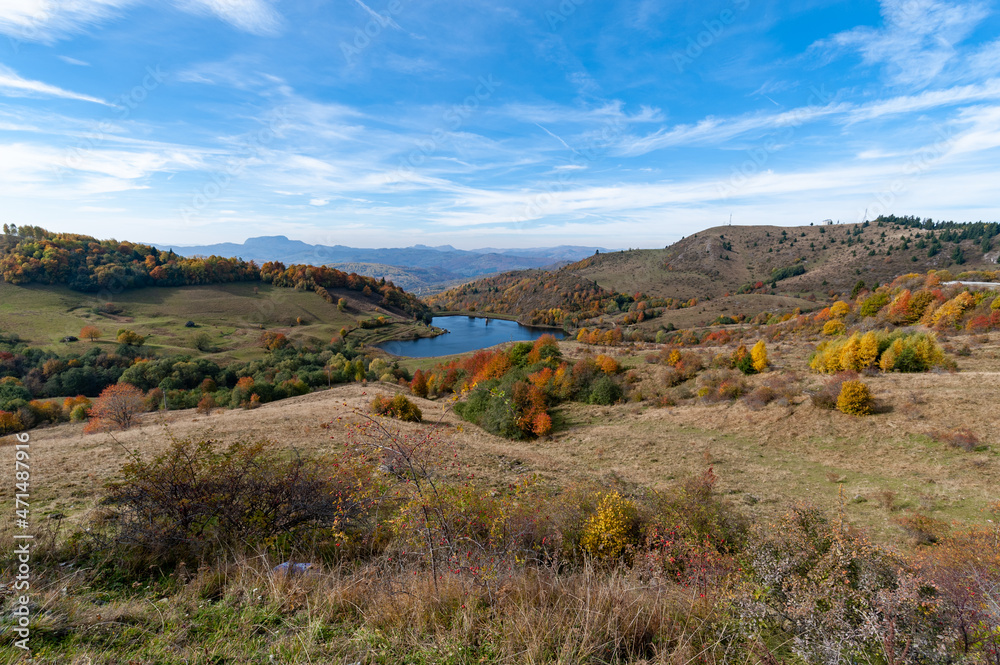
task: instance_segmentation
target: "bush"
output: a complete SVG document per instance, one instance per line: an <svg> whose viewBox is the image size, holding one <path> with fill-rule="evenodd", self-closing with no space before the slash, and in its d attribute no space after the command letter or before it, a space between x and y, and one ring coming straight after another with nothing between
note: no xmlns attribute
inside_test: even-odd
<svg viewBox="0 0 1000 665"><path fill-rule="evenodd" d="M851 371L838 372L838 373L824 383L820 390L812 394L810 397L812 404L820 408L831 409L837 408L837 401L841 392L842 386L845 382L858 379L858 373Z"/></svg>
<svg viewBox="0 0 1000 665"><path fill-rule="evenodd" d="M387 416L407 422L420 422L422 419L422 412L416 405L402 394L398 394L391 398L381 395L376 396L371 403L371 410L378 415Z"/></svg>
<svg viewBox="0 0 1000 665"><path fill-rule="evenodd" d="M769 366L769 362L767 353L766 346L763 340L759 340L754 346L751 351L752 366L755 372L762 372Z"/></svg>
<svg viewBox="0 0 1000 665"><path fill-rule="evenodd" d="M636 507L631 501L623 497L616 491L598 494L597 508L587 521L584 527L580 542L581 547L594 558L606 561L615 560L622 556L628 547L637 541L638 523Z"/></svg>
<svg viewBox="0 0 1000 665"><path fill-rule="evenodd" d="M923 333L905 333L898 331L891 333L871 331L860 336L856 333L847 338L826 341L819 344L810 360L810 367L817 371L830 373L843 370L858 371L878 366L884 371L922 372L936 366L946 366L946 359L934 336Z"/></svg>
<svg viewBox="0 0 1000 665"><path fill-rule="evenodd" d="M419 397L426 398L428 394L428 387L427 380L423 372L419 369L413 374L413 379L410 385L410 389L413 394Z"/></svg>
<svg viewBox="0 0 1000 665"><path fill-rule="evenodd" d="M931 433L931 437L938 442L945 443L950 446L970 452L974 450L980 443L979 437L969 429L963 427L944 431L936 430Z"/></svg>
<svg viewBox="0 0 1000 665"><path fill-rule="evenodd" d="M837 401L837 409L846 414L855 415L869 415L872 413L873 399L871 392L867 385L861 381L857 380L851 380L843 382Z"/></svg>
<svg viewBox="0 0 1000 665"><path fill-rule="evenodd" d="M340 534L357 528L368 507L365 489L372 470L364 459L353 463L344 462L332 467L311 458L296 456L287 460L278 453L273 441L237 442L220 451L215 441L175 440L166 452L150 461L137 460L123 467L121 480L108 486L104 504L110 508L98 523L98 532L107 536L112 546L160 564L199 560L207 556L273 545L279 536L302 538L309 532L337 530Z"/></svg>
<svg viewBox="0 0 1000 665"><path fill-rule="evenodd" d="M197 404L197 412L201 414L209 414L213 408L218 406L212 394L208 393L203 395Z"/></svg>
<svg viewBox="0 0 1000 665"><path fill-rule="evenodd" d="M4 435L19 432L24 428L19 415L17 412L9 412L0 410L0 435Z"/></svg>
<svg viewBox="0 0 1000 665"><path fill-rule="evenodd" d="M831 319L824 324L823 330L823 334L827 336L836 336L845 334L846 330L845 324L840 319Z"/></svg>
<svg viewBox="0 0 1000 665"><path fill-rule="evenodd" d="M91 418L85 431L92 432L111 430L127 430L136 422L138 415L145 410L146 397L142 391L134 386L126 383L109 386L103 391L91 409Z"/></svg>
<svg viewBox="0 0 1000 665"><path fill-rule="evenodd" d="M89 419L90 415L90 406L79 404L72 408L70 415L71 422L81 422Z"/></svg>
<svg viewBox="0 0 1000 665"><path fill-rule="evenodd" d="M721 369L707 372L698 377L697 386L697 395L707 402L732 401L748 392L748 385L742 374L731 370Z"/></svg>
<svg viewBox="0 0 1000 665"><path fill-rule="evenodd" d="M610 405L615 403L621 399L622 395L622 390L614 380L608 376L601 376L593 383L588 400L589 404L604 405Z"/></svg>

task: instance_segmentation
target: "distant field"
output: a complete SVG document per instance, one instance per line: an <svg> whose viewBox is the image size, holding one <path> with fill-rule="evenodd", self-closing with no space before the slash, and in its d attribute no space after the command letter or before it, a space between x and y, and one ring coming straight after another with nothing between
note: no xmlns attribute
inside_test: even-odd
<svg viewBox="0 0 1000 665"><path fill-rule="evenodd" d="M124 310L119 316L96 314L95 309L109 297L75 292L61 286L14 286L0 282L0 330L17 334L34 345L52 349L68 346L58 340L66 336L78 334L84 325L94 325L103 333L99 344L112 344L119 328L129 328L147 337L147 345L151 350L170 354L183 353L245 359L259 354L256 343L262 329L280 330L293 339L327 342L344 327L354 328L359 320L382 314L399 321L403 320L371 306L368 302L349 299L350 305L344 313L314 293L256 283L242 283L181 287L151 287L114 295L110 299ZM399 326L351 333L372 343L380 337L399 333ZM203 333L208 335L210 345L216 352L203 353L197 350L196 338ZM193 321L196 327L185 328L186 321ZM90 345L89 341L80 340L76 346Z"/></svg>

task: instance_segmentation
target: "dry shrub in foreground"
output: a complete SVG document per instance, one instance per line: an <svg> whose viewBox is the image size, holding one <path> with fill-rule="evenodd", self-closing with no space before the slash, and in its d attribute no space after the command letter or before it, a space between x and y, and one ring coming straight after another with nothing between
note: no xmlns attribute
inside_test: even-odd
<svg viewBox="0 0 1000 665"><path fill-rule="evenodd" d="M164 564L216 555L225 551L274 545L278 537L295 540L318 530L344 538L367 519L376 488L369 480L373 469L365 459L343 460L332 466L297 454L287 457L280 454L272 441L239 441L222 448L216 441L174 440L166 452L149 461L137 459L123 467L121 480L109 485L99 534L115 549L139 561L153 559Z"/></svg>
<svg viewBox="0 0 1000 665"><path fill-rule="evenodd" d="M1000 539L996 528L986 529L977 527L954 534L932 547L922 549L917 560L917 567L935 587L940 601L942 615L955 632L958 649L970 663L983 663L994 665L1000 664Z"/></svg>

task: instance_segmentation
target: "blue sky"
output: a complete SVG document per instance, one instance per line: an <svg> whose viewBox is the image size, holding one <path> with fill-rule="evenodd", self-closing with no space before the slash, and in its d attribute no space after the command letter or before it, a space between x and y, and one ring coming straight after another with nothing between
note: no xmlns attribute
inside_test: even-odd
<svg viewBox="0 0 1000 665"><path fill-rule="evenodd" d="M0 0L0 194L3 221L108 237L178 245L230 241L277 233L312 242L373 247L448 243L461 248L589 244L610 247L655 247L718 224L800 224L830 219L853 222L885 212L964 220L996 220L1000 193L1000 21L995 3L938 0L629 2L602 0L537 0L497 3L397 0Z"/></svg>

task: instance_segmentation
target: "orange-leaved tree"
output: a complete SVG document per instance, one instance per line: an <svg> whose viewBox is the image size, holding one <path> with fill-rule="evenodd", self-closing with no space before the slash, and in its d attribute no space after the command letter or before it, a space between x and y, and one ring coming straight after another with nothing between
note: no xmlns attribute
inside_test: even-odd
<svg viewBox="0 0 1000 665"><path fill-rule="evenodd" d="M85 338L90 340L92 342L101 337L101 333L99 329L95 326L91 325L85 325L81 329L79 334L81 338Z"/></svg>
<svg viewBox="0 0 1000 665"><path fill-rule="evenodd" d="M85 432L90 433L99 431L116 430L126 430L135 424L138 415L145 410L145 397L143 391L130 384L123 383L108 386L100 395L90 410L90 420L85 428Z"/></svg>

